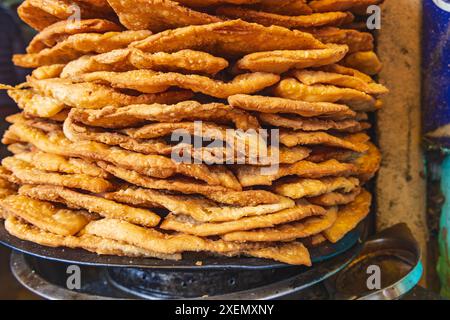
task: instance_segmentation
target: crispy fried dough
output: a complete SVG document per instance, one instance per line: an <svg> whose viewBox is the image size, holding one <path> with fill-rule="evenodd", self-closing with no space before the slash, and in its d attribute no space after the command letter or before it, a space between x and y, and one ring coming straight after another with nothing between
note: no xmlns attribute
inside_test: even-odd
<svg viewBox="0 0 450 320"><path fill-rule="evenodd" d="M177 2L184 5L191 7L207 7L216 5L227 4L233 4L244 5L258 3L264 1L262 0L178 0Z"/></svg>
<svg viewBox="0 0 450 320"><path fill-rule="evenodd" d="M359 186L359 180L351 177L348 178L344 177L332 177L334 178L312 179L294 178L283 181L276 182L272 189L275 192L281 195L296 199L307 197L312 197L336 191L350 192Z"/></svg>
<svg viewBox="0 0 450 320"><path fill-rule="evenodd" d="M356 111L375 111L378 107L377 100L373 97L363 92L354 89L337 87L332 85L310 85L312 86L305 85L293 78L286 78L278 83L275 87L274 90L275 95L283 98L311 102L321 102L342 103L349 106Z"/></svg>
<svg viewBox="0 0 450 320"><path fill-rule="evenodd" d="M166 53L162 52L154 53L147 53L134 48L128 48L126 49L119 49L98 55L90 55L83 56L76 60L69 62L62 72L61 77L66 78L77 76L81 74L99 71L128 71L136 69L150 69L154 71L174 72L178 71L192 73L207 74L214 75L229 66L225 59L213 56L207 53L191 50L183 50L173 53Z"/></svg>
<svg viewBox="0 0 450 320"><path fill-rule="evenodd" d="M341 29L333 27L323 27L325 28L312 29L308 30L314 37L327 44L332 43L346 45L349 47L349 53L352 53L360 51L370 51L374 49L374 38L370 33L366 32L361 32L356 30L348 29Z"/></svg>
<svg viewBox="0 0 450 320"><path fill-rule="evenodd" d="M316 12L340 11L350 10L361 7L366 7L372 5L377 5L383 2L385 0L313 0L307 4Z"/></svg>
<svg viewBox="0 0 450 320"><path fill-rule="evenodd" d="M308 250L302 243L298 242L289 243L273 247L269 247L258 249L254 249L248 250L244 253L253 257L270 259L293 265L300 265L311 266L312 264Z"/></svg>
<svg viewBox="0 0 450 320"><path fill-rule="evenodd" d="M267 72L280 74L292 69L299 69L311 67L317 67L337 62L344 58L344 57L348 51L348 47L344 45L329 44L326 48L322 49L298 50L280 50L264 52L257 52L246 55L236 63L236 68L244 70L249 70L253 72Z"/></svg>
<svg viewBox="0 0 450 320"><path fill-rule="evenodd" d="M59 77L61 73L65 66L65 64L54 64L50 65L44 65L32 71L31 77L32 77L39 80Z"/></svg>
<svg viewBox="0 0 450 320"><path fill-rule="evenodd" d="M62 111L66 106L65 104L51 97L44 96L37 93L31 89L19 90L13 89L15 90L8 90L8 94L17 104L19 108L23 109L24 113L27 115L45 118L47 118L55 115Z"/></svg>
<svg viewBox="0 0 450 320"><path fill-rule="evenodd" d="M126 189L120 190L112 194L108 194L105 196L114 198L114 194L119 194L118 198L127 199L133 198L143 204L157 204L161 207L163 207L177 215L187 215L200 222L222 222L238 220L244 217L259 216L294 207L295 203L290 199L280 196L278 202L271 204L264 204L253 206L225 206L201 197L182 195L173 195L154 190L131 187Z"/></svg>
<svg viewBox="0 0 450 320"><path fill-rule="evenodd" d="M236 173L240 183L244 187L260 185L271 185L273 181L285 176L294 175L306 178L320 178L328 176L347 176L355 173L356 169L354 165L346 163L341 163L335 160L331 160L321 163L314 163L306 161L300 161L294 164L284 165L280 165L278 169L275 169L273 174L268 174L268 172L262 172L261 167L244 165L236 168Z"/></svg>
<svg viewBox="0 0 450 320"><path fill-rule="evenodd" d="M379 95L387 93L388 91L386 87L380 84L373 82L368 83L357 77L335 73L321 71L301 70L295 70L291 74L305 85L326 84L334 85L338 87L355 89L372 95Z"/></svg>
<svg viewBox="0 0 450 320"><path fill-rule="evenodd" d="M370 193L364 190L357 197L355 201L343 207L339 210L337 219L332 227L324 231L324 235L330 242L335 243L344 237L348 232L352 230L369 214L371 205L371 201L372 197Z"/></svg>
<svg viewBox="0 0 450 320"><path fill-rule="evenodd" d="M368 146L364 143L352 142L351 135L335 136L331 135L325 132L314 132L292 131L280 131L280 142L286 146L291 147L299 145L322 145L340 148L347 149L357 152L365 152L368 150ZM364 134L363 132L358 134Z"/></svg>
<svg viewBox="0 0 450 320"><path fill-rule="evenodd" d="M345 65L358 70L366 74L371 75L375 75L380 72L382 68L382 64L375 52L371 51L363 51L361 52L357 52L350 54L345 58L343 62Z"/></svg>
<svg viewBox="0 0 450 320"><path fill-rule="evenodd" d="M285 116L277 114L259 113L258 118L262 123L277 127L282 127L295 130L310 131L333 130L352 133L362 131L370 128L370 124L367 122L359 122L353 119L346 119L338 121L328 119L312 118L304 118L297 116Z"/></svg>
<svg viewBox="0 0 450 320"><path fill-rule="evenodd" d="M200 194L214 201L234 206L254 206L262 204L273 204L279 202L280 198L274 194L263 190L254 190L234 191L221 186L209 186L192 180L180 178L164 179L156 179L145 176L133 171L114 166L104 162L98 162L99 166L117 177L134 185L150 189L174 191L186 194ZM131 199L140 200L136 197L128 197L128 194L115 192L107 195L106 198L111 198L120 202L130 203ZM143 205L142 201L134 204ZM126 199L130 200L120 200L120 198Z"/></svg>
<svg viewBox="0 0 450 320"><path fill-rule="evenodd" d="M94 177L98 177L107 179L111 176L105 171L93 163L83 159L77 158L67 158L54 154L37 151L32 152L23 152L15 156L15 158L25 161L31 164L36 168L40 170L55 172L74 174L83 174Z"/></svg>
<svg viewBox="0 0 450 320"><path fill-rule="evenodd" d="M307 33L296 30L290 30L279 26L266 27L253 23L249 23L239 20L228 21L199 26L190 26L173 30L169 30L149 37L143 40L134 42L129 46L140 49L147 52L175 52L184 49L190 49L208 52L219 56L234 57L239 57L249 53L265 51L280 50L317 49L326 48L323 44Z"/></svg>
<svg viewBox="0 0 450 320"><path fill-rule="evenodd" d="M157 214L147 209L138 208L132 207L99 197L82 193L62 187L45 185L34 186L26 185L19 188L19 194L35 199L54 202L62 203L72 208L83 209L107 218L111 218L123 220L136 224L146 226L154 226L158 225L160 218Z"/></svg>
<svg viewBox="0 0 450 320"><path fill-rule="evenodd" d="M151 31L142 30L138 31L108 32L103 34L95 33L87 33L75 34L60 42L53 47L44 49L38 53L20 54L13 55L13 61L15 65L27 68L34 68L45 65L66 63L88 53L101 53L108 52L112 50L127 47L131 42L144 39L150 35Z"/></svg>
<svg viewBox="0 0 450 320"><path fill-rule="evenodd" d="M352 161L358 169L358 176L360 180L364 183L372 179L380 167L382 158L380 150L371 142L367 142L366 144L368 147L368 151L364 154L358 157Z"/></svg>
<svg viewBox="0 0 450 320"><path fill-rule="evenodd" d="M326 207L334 206L339 205L345 205L349 203L354 201L361 192L362 188L355 188L354 190L347 193L336 192L332 192L321 195L314 197L308 198L307 200L314 204Z"/></svg>
<svg viewBox="0 0 450 320"><path fill-rule="evenodd" d="M248 22L254 22L269 27L273 25L279 26L291 29L331 26L338 26L350 23L353 21L354 17L350 12L338 12L316 13L308 15L294 16L289 16L253 10L247 8L236 6L222 6L216 9L216 14L234 19L241 19Z"/></svg>
<svg viewBox="0 0 450 320"><path fill-rule="evenodd" d="M189 99L193 94L189 91L171 91L155 94L150 94L130 95L115 90L109 87L91 83L73 83L66 79L55 79L35 80L30 77L29 81L32 87L39 93L46 97L50 97L67 106L76 108L99 109L107 106L116 107L114 108L135 104L170 103L175 103Z"/></svg>
<svg viewBox="0 0 450 320"><path fill-rule="evenodd" d="M355 113L348 106L322 102L309 102L294 100L272 97L258 96L238 94L239 95L234 95L228 98L228 101L231 106L251 111L256 111L264 113L290 113L297 114L304 117L327 116L355 116Z"/></svg>
<svg viewBox="0 0 450 320"><path fill-rule="evenodd" d="M166 73L157 72L150 70L134 70L119 73L117 72L99 71L80 75L70 78L76 82L92 82L111 86L120 89L130 89L145 93L154 93L163 92L172 87L177 87L190 90L219 98L226 98L232 95L242 93L247 94L257 92L278 82L281 78L277 75L268 73L252 73L239 75L229 82L225 82L198 75L186 75L172 72Z"/></svg>
<svg viewBox="0 0 450 320"><path fill-rule="evenodd" d="M229 233L222 236L225 241L250 242L282 241L292 241L296 239L305 238L319 233L331 227L335 222L337 218L337 207L327 209L325 216L319 217L315 217L307 218L303 220L291 223L284 224L269 228L265 228L256 230L240 231Z"/></svg>
<svg viewBox="0 0 450 320"><path fill-rule="evenodd" d="M119 17L121 23L130 30L150 30L155 32L159 32L164 30L193 25L199 25L223 21L216 17L184 7L173 1L167 0L107 0Z"/></svg>
<svg viewBox="0 0 450 320"><path fill-rule="evenodd" d="M166 157L158 155L146 155L108 146L100 143L86 141L74 143L69 140L60 132L54 132L46 134L41 130L20 123L16 123L10 127L8 131L20 138L20 141L31 143L39 149L43 151L69 157L80 157L98 161L107 161L122 167L132 169L144 174L158 178L167 178L177 173L189 176L206 182L212 185L222 185L231 189L240 190L241 186L232 173L222 167L210 167L199 164L189 164L177 163Z"/></svg>
<svg viewBox="0 0 450 320"><path fill-rule="evenodd" d="M76 211L58 208L47 202L32 199L22 195L12 195L0 201L0 206L6 211L8 216L16 216L34 225L43 230L51 232L60 235L73 235L77 233L86 226L89 221L89 213L82 211Z"/></svg>
<svg viewBox="0 0 450 320"><path fill-rule="evenodd" d="M336 73L341 75L345 75L353 77L355 77L360 80L366 83L373 83L374 81L371 76L368 75L356 69L355 69L338 64L330 64L328 65L319 67L317 70L326 72L331 73Z"/></svg>
<svg viewBox="0 0 450 320"><path fill-rule="evenodd" d="M58 247L81 248L102 255L113 255L135 257L157 258L162 259L177 260L181 259L181 255L177 254L168 255L157 253L121 242L86 234L78 237L72 236L63 236L44 231L11 215L5 222L5 227L8 232L18 238L40 244L41 245L52 247Z"/></svg>
<svg viewBox="0 0 450 320"><path fill-rule="evenodd" d="M49 48L66 39L71 35L83 33L100 33L117 31L116 32L123 30L120 26L113 22L102 19L88 19L77 21L69 20L64 20L51 25L40 32L31 40L27 48L27 53L37 53L46 48Z"/></svg>
<svg viewBox="0 0 450 320"><path fill-rule="evenodd" d="M313 12L311 8L308 5L306 0L263 0L253 6L257 9L262 11L280 14L285 15L295 15L312 14Z"/></svg>
<svg viewBox="0 0 450 320"><path fill-rule="evenodd" d="M92 126L96 126L108 128L125 128L134 126L147 122L145 121L168 122L193 121L195 120L210 121L222 124L233 124L236 128L246 131L250 129L259 129L260 125L255 117L244 111L219 103L202 104L195 101L184 101L174 105L153 104L149 105L130 105L120 108L106 107L100 110L89 110L73 109L70 114L72 120Z"/></svg>
<svg viewBox="0 0 450 320"><path fill-rule="evenodd" d="M36 184L47 184L59 186L65 186L71 188L76 188L85 190L96 193L97 192L105 192L113 189L112 183L105 179L100 177L95 177L82 173L64 174L57 172L49 172L35 167L34 164L20 159L20 154L15 156L2 159L2 165L13 173L14 177L20 180L21 183ZM41 166L46 167L46 163L41 163ZM49 169L55 169L50 164L49 165Z"/></svg>
<svg viewBox="0 0 450 320"><path fill-rule="evenodd" d="M297 203L295 207L287 209L271 214L254 216L250 217L245 217L235 221L224 222L220 223L200 223L188 216L182 216L170 214L163 220L160 227L165 230L170 230L200 236L209 236L220 235L237 231L244 231L262 228L272 227L277 225L305 219L305 218L317 215L322 215L326 212L323 208L304 203Z"/></svg>

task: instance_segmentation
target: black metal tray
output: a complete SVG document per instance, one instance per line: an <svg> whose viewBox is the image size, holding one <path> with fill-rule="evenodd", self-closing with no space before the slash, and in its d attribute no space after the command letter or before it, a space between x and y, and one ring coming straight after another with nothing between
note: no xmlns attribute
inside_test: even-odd
<svg viewBox="0 0 450 320"><path fill-rule="evenodd" d="M80 249L58 248L45 247L37 244L19 239L9 234L5 229L3 223L0 223L0 243L15 250L37 257L62 262L82 265L112 267L126 267L179 270L200 269L252 269L259 270L288 267L288 265L264 259L241 257L220 257L208 255L201 253L191 253L183 254L183 259L180 261L175 261L146 258L136 258L113 256L102 256ZM311 258L313 263L318 263L332 258L350 249L357 243L365 238L367 221L366 219L356 228L345 236L342 240L335 244L327 243L323 245L310 249ZM201 266L195 264L199 261L202 262Z"/></svg>

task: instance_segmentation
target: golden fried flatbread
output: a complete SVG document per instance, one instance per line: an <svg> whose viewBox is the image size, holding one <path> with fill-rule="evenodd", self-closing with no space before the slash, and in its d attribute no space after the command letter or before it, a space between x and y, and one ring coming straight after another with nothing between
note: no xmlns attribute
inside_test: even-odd
<svg viewBox="0 0 450 320"><path fill-rule="evenodd" d="M15 65L27 68L34 68L45 65L66 63L89 53L101 53L108 52L112 50L126 47L133 41L144 39L150 35L151 31L141 30L139 31L107 32L103 34L97 33L85 33L75 34L60 42L53 47L44 49L37 53L17 54L13 56L13 61Z"/></svg>
<svg viewBox="0 0 450 320"><path fill-rule="evenodd" d="M135 224L146 226L154 226L158 225L160 218L157 214L147 209L137 208L129 206L99 197L82 193L62 187L44 185L32 186L28 185L22 186L19 190L19 194L35 199L54 202L62 203L71 208L83 209L107 218L111 218L125 220Z"/></svg>
<svg viewBox="0 0 450 320"><path fill-rule="evenodd" d="M282 181L277 181L273 187L272 190L278 194L289 197L294 199L298 199L306 197L312 197L336 191L350 192L359 187L359 180L352 177L330 177L332 178L314 179L293 178Z"/></svg>
<svg viewBox="0 0 450 320"><path fill-rule="evenodd" d="M388 89L384 86L380 84L373 82L368 83L360 78L355 76L345 75L334 73L321 71L303 70L294 70L291 74L305 85L326 84L334 85L338 87L355 89L372 95L379 95L387 93Z"/></svg>
<svg viewBox="0 0 450 320"><path fill-rule="evenodd" d="M32 163L19 159L20 155L15 156L2 159L2 165L13 173L14 178L18 179L21 183L34 184L46 184L58 186L63 186L71 188L75 188L85 190L96 193L97 192L105 192L113 189L113 184L109 181L100 177L94 177L83 173L65 174L57 172L52 172L41 170L36 167ZM42 162L41 165L46 166Z"/></svg>
<svg viewBox="0 0 450 320"><path fill-rule="evenodd" d="M16 155L14 158L22 160L31 164L36 168L40 170L72 174L83 174L94 177L98 177L107 179L111 176L104 170L99 167L95 164L84 159L78 158L67 158L59 155L37 151L31 152L22 152Z"/></svg>
<svg viewBox="0 0 450 320"><path fill-rule="evenodd" d="M162 32L149 37L143 40L134 42L129 46L140 49L147 52L175 52L184 49L190 49L208 52L219 56L236 57L255 52L279 50L320 49L326 46L316 39L310 34L296 30L291 30L277 26L265 27L257 24L245 22L241 20L234 20L198 26L190 26Z"/></svg>
<svg viewBox="0 0 450 320"><path fill-rule="evenodd" d="M289 243L280 245L273 247L269 247L258 249L253 249L245 251L245 254L253 257L269 259L274 260L293 265L300 265L311 266L312 264L308 250L302 243L296 242Z"/></svg>
<svg viewBox="0 0 450 320"><path fill-rule="evenodd" d="M13 154L16 155L18 154L32 151L32 147L31 145L18 142L19 143L14 143L7 146L7 150Z"/></svg>
<svg viewBox="0 0 450 320"><path fill-rule="evenodd" d="M359 194L360 194L362 189L358 187L351 191L347 193L337 192L332 192L317 196L308 198L307 200L314 204L326 207L334 206L339 205L345 205L350 203L354 201Z"/></svg>
<svg viewBox="0 0 450 320"><path fill-rule="evenodd" d="M341 103L347 105L356 111L361 111L365 112L370 111L375 111L379 106L375 98L363 92L354 89L337 87L332 85L306 85L293 78L286 78L278 83L275 87L274 90L275 95L283 98L311 102L322 102Z"/></svg>
<svg viewBox="0 0 450 320"><path fill-rule="evenodd" d="M141 248L121 242L92 235L86 234L79 236L65 236L59 235L42 230L14 216L10 216L5 222L5 227L8 232L14 236L23 240L29 241L50 247L58 247L81 248L102 255L111 255L135 257L157 258L159 259L180 260L182 255L176 254L168 255L157 253Z"/></svg>
<svg viewBox="0 0 450 320"><path fill-rule="evenodd" d="M349 47L349 53L361 51L372 51L374 48L374 38L370 33L366 32L361 32L356 30L348 29L341 29L333 27L326 27L322 28L312 29L308 30L314 37L327 44L332 43L346 45Z"/></svg>
<svg viewBox="0 0 450 320"><path fill-rule="evenodd" d="M247 8L236 6L222 6L216 9L216 15L223 16L234 19L241 19L248 22L254 22L269 27L273 25L279 26L291 29L302 28L322 27L327 26L338 26L350 23L353 21L354 17L350 12L338 12L314 13L309 15L293 16L289 16L253 10Z"/></svg>
<svg viewBox="0 0 450 320"><path fill-rule="evenodd" d="M355 173L356 169L354 165L346 163L341 163L333 159L320 163L315 163L307 161L300 161L294 164L285 165L281 165L277 168L272 169L266 168L269 172L264 172L261 167L244 165L237 167L235 170L240 183L244 187L260 185L271 185L273 181L286 176L293 175L305 178L320 178L328 176L348 176Z"/></svg>
<svg viewBox="0 0 450 320"><path fill-rule="evenodd" d="M298 145L322 145L340 148L347 149L357 152L365 152L368 150L368 146L364 143L353 142L350 135L335 136L324 132L315 132L293 131L284 131L284 130L280 132L280 142L288 147L292 147ZM358 135L364 135L364 133L358 133Z"/></svg>
<svg viewBox="0 0 450 320"><path fill-rule="evenodd" d="M366 7L372 5L376 5L381 3L385 0L313 0L308 3L309 7L313 9L316 13L317 12L340 11L351 10L355 8Z"/></svg>
<svg viewBox="0 0 450 320"><path fill-rule="evenodd" d="M222 58L213 56L207 53L191 50L183 50L172 53L157 52L159 53L147 53L134 48L128 48L126 49L119 49L97 55L86 55L68 63L61 74L61 78L70 78L81 74L99 71L128 71L136 69L150 69L154 71L196 73L214 75L228 66L228 62Z"/></svg>
<svg viewBox="0 0 450 320"><path fill-rule="evenodd" d="M34 225L43 230L56 234L66 236L75 234L85 227L90 220L88 212L82 211L76 211L59 208L47 202L37 200L21 195L12 195L0 201L0 205L7 213L8 217L12 215L20 218Z"/></svg>
<svg viewBox="0 0 450 320"><path fill-rule="evenodd" d="M202 104L195 101L184 101L174 105L157 104L145 105L130 105L120 108L106 107L100 110L73 109L70 114L71 120L83 123L87 125L108 128L124 128L131 127L147 122L145 121L166 122L195 121L195 120L212 121L221 124L234 124L235 128L245 131L252 129L258 129L260 126L256 118L245 111L219 103Z"/></svg>
<svg viewBox="0 0 450 320"><path fill-rule="evenodd" d="M311 67L317 67L337 62L342 60L348 51L348 47L344 45L329 44L326 48L321 49L299 50L280 50L264 52L257 52L246 55L236 63L236 68L243 70L249 70L253 72L267 72L280 74L292 69L301 69Z"/></svg>
<svg viewBox="0 0 450 320"><path fill-rule="evenodd" d="M262 11L275 13L285 15L307 15L313 13L312 9L308 5L306 0L263 0L252 6L255 8Z"/></svg>
<svg viewBox="0 0 450 320"><path fill-rule="evenodd" d="M311 118L305 118L298 116L285 116L278 114L258 113L258 118L262 123L277 127L282 127L295 130L308 131L312 131L333 130L352 133L362 131L370 128L370 124L367 122L359 122L353 119L346 119L339 121L329 119Z"/></svg>
<svg viewBox="0 0 450 320"><path fill-rule="evenodd" d="M168 0L107 0L119 17L121 23L130 30L150 30L155 32L159 32L164 30L193 25L199 25L223 21L217 17L181 6L177 2Z"/></svg>
<svg viewBox="0 0 450 320"><path fill-rule="evenodd" d="M27 48L27 53L37 53L47 48L51 48L71 35L82 33L92 33L117 32L122 30L122 28L114 22L102 19L87 19L85 20L76 21L70 20L66 20L55 23L49 26L36 35L30 42Z"/></svg>
<svg viewBox="0 0 450 320"><path fill-rule="evenodd" d="M124 72L115 72L101 71L84 74L72 77L71 80L78 82L92 82L111 86L120 89L130 89L145 93L156 93L163 92L172 87L177 87L190 90L219 98L226 98L232 95L241 93L248 94L257 92L278 82L281 78L277 75L268 73L252 73L239 75L229 82L225 82L198 75L187 75L173 72L165 73L157 72L150 70L133 70Z"/></svg>
<svg viewBox="0 0 450 320"><path fill-rule="evenodd" d="M178 195L174 195L155 190L132 187L126 189L120 190L112 194L106 195L106 197L114 198L114 194L125 195L122 199L134 198L141 203L150 206L156 204L160 207L165 208L175 214L180 215L187 215L200 222L222 222L238 220L244 217L256 216L260 216L286 209L294 207L295 203L290 199L280 196L276 203L268 204L262 204L254 206L225 206L198 196Z"/></svg>
<svg viewBox="0 0 450 320"><path fill-rule="evenodd" d="M335 222L337 218L337 207L333 207L328 209L323 217L312 217L299 221L284 224L269 228L264 228L255 230L231 232L222 236L225 241L250 242L284 241L292 241L296 239L305 238L319 233L331 227Z"/></svg>
<svg viewBox="0 0 450 320"><path fill-rule="evenodd" d="M45 118L51 117L57 114L63 110L66 106L65 104L51 97L41 95L31 89L19 90L13 89L15 90L8 90L8 94L17 104L19 108L23 110L26 115Z"/></svg>
<svg viewBox="0 0 450 320"><path fill-rule="evenodd" d="M189 91L170 91L154 94L141 94L135 95L123 93L107 86L91 83L73 83L66 79L54 79L36 80L29 77L29 82L34 89L40 94L46 97L50 97L62 104L66 106L77 108L98 109L108 106L115 107L115 108L130 105L139 104L165 103L170 104L175 103L189 99L193 94Z"/></svg>
<svg viewBox="0 0 450 320"><path fill-rule="evenodd" d="M382 68L382 64L375 52L371 51L360 51L362 52L357 52L350 54L344 59L343 63L347 66L358 70L366 74L371 75L375 75L379 73Z"/></svg>
<svg viewBox="0 0 450 320"><path fill-rule="evenodd" d="M348 106L324 102L309 102L287 99L282 98L237 94L239 95L234 95L228 98L228 101L231 106L251 111L256 111L264 113L290 113L297 114L304 117L329 116L347 116L352 117L356 115Z"/></svg>
<svg viewBox="0 0 450 320"><path fill-rule="evenodd" d="M354 77L366 83L374 83L374 81L371 76L364 73L356 69L348 67L338 64L328 64L330 65L323 66L316 68L316 70L322 71L330 73L335 73L352 77Z"/></svg>
<svg viewBox="0 0 450 320"><path fill-rule="evenodd" d="M191 7L201 7L199 8L223 4L234 4L245 5L257 3L264 1L262 0L178 0L177 2L184 5Z"/></svg>
<svg viewBox="0 0 450 320"><path fill-rule="evenodd" d="M352 230L369 214L370 210L372 197L370 193L364 190L356 197L355 201L343 207L339 210L337 219L333 226L323 232L324 235L330 242L335 243L342 239L346 234Z"/></svg>
<svg viewBox="0 0 450 320"><path fill-rule="evenodd" d="M60 76L63 69L64 69L65 65L66 64L53 64L51 65L44 65L32 71L31 77L32 77L39 80L46 79L55 78Z"/></svg>
<svg viewBox="0 0 450 320"><path fill-rule="evenodd" d="M304 203L297 203L295 207L283 210L275 213L242 218L238 220L218 223L202 223L197 221L189 216L169 214L163 221L160 227L165 230L170 230L200 236L211 236L220 235L237 231L244 231L256 229L272 227L281 224L287 223L304 219L312 216L325 214L325 210L321 207L311 205Z"/></svg>
<svg viewBox="0 0 450 320"><path fill-rule="evenodd" d="M382 156L380 151L372 142L367 142L368 150L365 154L361 155L351 162L356 165L358 172L358 176L360 180L364 183L368 181L373 178L376 173L379 169L381 164Z"/></svg>

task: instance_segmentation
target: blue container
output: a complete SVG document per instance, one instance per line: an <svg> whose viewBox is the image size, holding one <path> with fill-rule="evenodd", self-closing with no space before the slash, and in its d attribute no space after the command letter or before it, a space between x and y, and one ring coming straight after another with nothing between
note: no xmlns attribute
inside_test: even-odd
<svg viewBox="0 0 450 320"><path fill-rule="evenodd" d="M424 131L428 140L442 147L450 148L450 0L423 0L423 33L422 37L423 51L422 69L423 73L423 99Z"/></svg>

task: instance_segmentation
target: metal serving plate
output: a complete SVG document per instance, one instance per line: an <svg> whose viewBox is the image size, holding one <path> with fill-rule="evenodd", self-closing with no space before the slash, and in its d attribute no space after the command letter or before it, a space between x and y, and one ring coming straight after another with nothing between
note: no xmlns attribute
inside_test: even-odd
<svg viewBox="0 0 450 320"><path fill-rule="evenodd" d="M145 258L136 258L113 256L102 256L80 249L58 248L45 247L31 242L21 240L9 234L5 229L3 224L0 225L0 243L15 250L37 257L61 262L92 266L115 267L126 267L179 270L196 269L250 269L261 270L286 267L288 265L264 259L240 257L220 257L208 255L201 253L191 253L183 254L183 260L179 261L174 261ZM335 244L327 243L323 245L310 249L311 258L313 263L318 263L332 258L343 253L357 244L361 239L365 238L367 221L366 219L356 228L345 236L342 240ZM195 264L199 261L203 262L201 266Z"/></svg>

